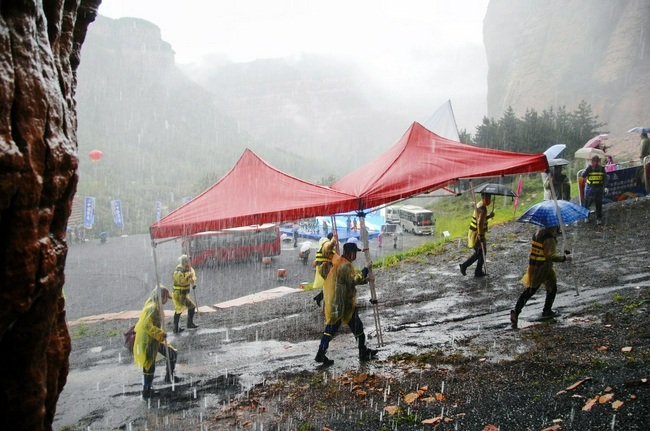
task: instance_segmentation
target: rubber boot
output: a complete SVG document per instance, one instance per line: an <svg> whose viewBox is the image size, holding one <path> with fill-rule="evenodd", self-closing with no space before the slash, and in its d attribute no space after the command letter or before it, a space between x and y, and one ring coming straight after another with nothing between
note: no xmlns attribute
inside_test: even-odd
<svg viewBox="0 0 650 431"><path fill-rule="evenodd" d="M326 366L328 366L334 363L334 361L326 357L325 352L326 354L326 349L319 348L318 352L315 358L315 361L321 363Z"/></svg>
<svg viewBox="0 0 650 431"><path fill-rule="evenodd" d="M510 312L510 317L511 325L512 329L517 329L518 327L518 318L519 312L516 311L518 310L512 309Z"/></svg>
<svg viewBox="0 0 650 431"><path fill-rule="evenodd" d="M547 318L551 318L555 317L560 314L552 310L553 303L556 296L557 291L556 289L552 291L547 290L546 295L545 304L543 309L542 318L546 319Z"/></svg>
<svg viewBox="0 0 650 431"><path fill-rule="evenodd" d="M368 360L375 359L378 352L378 350L372 349L364 345L364 346L360 347L359 350L359 358L362 360Z"/></svg>
<svg viewBox="0 0 650 431"><path fill-rule="evenodd" d="M170 378L170 374L168 369L164 380L165 383L170 384L172 383L172 378ZM178 377L172 372L171 376L173 376L173 382L176 383L180 383L183 379L179 377Z"/></svg>
<svg viewBox="0 0 650 431"><path fill-rule="evenodd" d="M181 314L174 313L173 330L173 331L176 335L184 330L183 328L179 328L179 323Z"/></svg>
<svg viewBox="0 0 650 431"><path fill-rule="evenodd" d="M463 264L459 264L460 271L463 276L466 276L466 266Z"/></svg>
<svg viewBox="0 0 650 431"><path fill-rule="evenodd" d="M320 307L321 301L323 300L324 296L324 295L323 291L321 291L312 299L315 301L316 301L318 307Z"/></svg>
<svg viewBox="0 0 650 431"><path fill-rule="evenodd" d="M194 314L195 312L195 308L192 308L188 309L187 328L189 329L193 329L198 328L198 325L195 325L193 321Z"/></svg>

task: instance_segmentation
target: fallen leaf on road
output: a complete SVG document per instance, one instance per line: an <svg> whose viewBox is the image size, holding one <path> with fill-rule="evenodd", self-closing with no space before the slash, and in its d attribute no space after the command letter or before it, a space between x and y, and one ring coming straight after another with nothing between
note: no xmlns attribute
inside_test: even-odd
<svg viewBox="0 0 650 431"><path fill-rule="evenodd" d="M421 388L420 386L420 390L425 391L426 391L428 390L428 386L422 386Z"/></svg>
<svg viewBox="0 0 650 431"><path fill-rule="evenodd" d="M601 396L600 396L598 400L599 404L604 404L608 402L612 399L614 395L613 393L609 393L609 394Z"/></svg>
<svg viewBox="0 0 650 431"><path fill-rule="evenodd" d="M609 348L606 346L602 346L597 349L600 351L605 351Z"/></svg>
<svg viewBox="0 0 650 431"><path fill-rule="evenodd" d="M628 346L629 347L625 347L620 350L625 353L631 352L633 348Z"/></svg>
<svg viewBox="0 0 650 431"><path fill-rule="evenodd" d="M444 394L440 393L436 393L436 395L435 396L438 401L442 401L446 400L446 396Z"/></svg>
<svg viewBox="0 0 650 431"><path fill-rule="evenodd" d="M554 426L543 429L542 431L558 431L562 429L563 428L559 425L554 425Z"/></svg>
<svg viewBox="0 0 650 431"><path fill-rule="evenodd" d="M429 418L422 421L421 423L423 424L434 425L440 423L442 419L443 418L439 416L437 417Z"/></svg>
<svg viewBox="0 0 650 431"><path fill-rule="evenodd" d="M556 396L560 396L559 395L567 393L565 390L562 390L558 392L557 391Z"/></svg>
<svg viewBox="0 0 650 431"><path fill-rule="evenodd" d="M386 411L391 415L393 415L397 412L398 408L398 407L393 405L391 406L387 406L383 409Z"/></svg>
<svg viewBox="0 0 650 431"><path fill-rule="evenodd" d="M612 388L608 386L604 391L607 392L611 392L613 389Z"/></svg>
<svg viewBox="0 0 650 431"><path fill-rule="evenodd" d="M321 429L321 431L333 431L333 430L325 426L324 425Z"/></svg>
<svg viewBox="0 0 650 431"><path fill-rule="evenodd" d="M567 388L565 389L568 391L570 391L576 388L585 382L589 381L593 378L590 377L588 377L575 383Z"/></svg>
<svg viewBox="0 0 650 431"><path fill-rule="evenodd" d="M363 373L357 376L353 379L355 383L361 383L365 381L368 377L368 375L367 373Z"/></svg>
<svg viewBox="0 0 650 431"><path fill-rule="evenodd" d="M498 428L495 426L490 424L486 426L482 431L498 431Z"/></svg>
<svg viewBox="0 0 650 431"><path fill-rule="evenodd" d="M617 409L616 410L621 407L624 403L621 401L616 401L612 403L612 405L613 409Z"/></svg>
<svg viewBox="0 0 650 431"><path fill-rule="evenodd" d="M419 394L417 393L409 393L404 396L404 402L408 404L410 404L412 403L419 398Z"/></svg>
<svg viewBox="0 0 650 431"><path fill-rule="evenodd" d="M593 406L595 405L599 398L599 396L594 397L596 398L591 399L590 398L582 409L582 411L590 411Z"/></svg>
<svg viewBox="0 0 650 431"><path fill-rule="evenodd" d="M430 402L436 401L436 398L432 396L428 396L428 397L422 399L422 401L427 402L427 403Z"/></svg>

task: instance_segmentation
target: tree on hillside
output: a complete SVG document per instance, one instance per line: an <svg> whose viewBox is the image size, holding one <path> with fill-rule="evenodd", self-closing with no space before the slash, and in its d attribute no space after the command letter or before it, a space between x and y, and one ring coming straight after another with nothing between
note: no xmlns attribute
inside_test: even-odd
<svg viewBox="0 0 650 431"><path fill-rule="evenodd" d="M593 115L591 107L583 100L574 112L568 113L563 105L556 110L552 107L539 113L531 108L527 109L523 117L517 118L512 107L509 107L498 121L484 117L481 125L477 126L475 141L477 145L488 148L527 153L541 153L551 146L557 144L563 144L567 146L563 156L570 158L573 153L590 139L603 132L598 130L606 124L597 121L598 116Z"/></svg>

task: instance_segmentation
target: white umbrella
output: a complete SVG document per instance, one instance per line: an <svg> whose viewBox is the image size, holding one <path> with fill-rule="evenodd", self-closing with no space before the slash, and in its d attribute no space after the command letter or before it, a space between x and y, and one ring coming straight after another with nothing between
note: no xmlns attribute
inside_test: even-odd
<svg viewBox="0 0 650 431"><path fill-rule="evenodd" d="M629 130L628 129L628 133L650 133L650 128L646 127L635 127Z"/></svg>
<svg viewBox="0 0 650 431"><path fill-rule="evenodd" d="M604 151L594 148L583 148L585 147L578 149L575 153L575 157L577 158L590 159L594 156L598 156L602 159L604 159L605 155Z"/></svg>
<svg viewBox="0 0 650 431"><path fill-rule="evenodd" d="M566 145L562 144L556 144L547 149L544 153L549 161L557 157L566 147Z"/></svg>

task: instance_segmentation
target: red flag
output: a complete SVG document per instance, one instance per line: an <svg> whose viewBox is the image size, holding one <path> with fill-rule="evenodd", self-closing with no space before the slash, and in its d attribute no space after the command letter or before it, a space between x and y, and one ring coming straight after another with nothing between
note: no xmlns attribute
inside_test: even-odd
<svg viewBox="0 0 650 431"><path fill-rule="evenodd" d="M518 206L519 196L521 194L522 188L522 177L521 174L518 183L518 185L516 193L517 195L514 202L514 213L516 213L516 210Z"/></svg>

